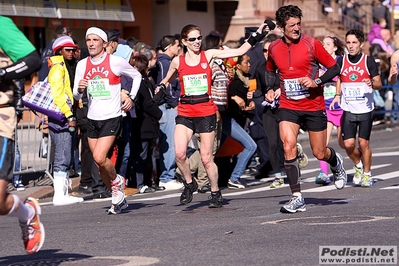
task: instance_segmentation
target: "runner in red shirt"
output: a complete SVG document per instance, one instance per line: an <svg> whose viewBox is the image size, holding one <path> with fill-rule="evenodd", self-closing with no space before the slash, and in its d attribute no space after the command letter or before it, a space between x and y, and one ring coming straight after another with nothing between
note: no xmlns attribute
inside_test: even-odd
<svg viewBox="0 0 399 266"><path fill-rule="evenodd" d="M175 145L176 162L184 178L184 190L180 198L181 204L187 204L191 202L193 197L193 192L197 190L198 186L195 180L191 176L189 160L186 155L188 144L191 138L194 133L199 133L201 141L200 155L211 185L211 194L209 208L216 208L222 207L222 196L218 186L218 170L216 165L213 160L213 147L217 120L216 115L217 107L209 97L211 90L212 73L209 63L216 58L226 58L238 56L246 53L249 49L263 38L262 29L267 25L263 23L240 48L223 50L217 49L210 49L205 51L201 51L201 43L202 37L200 27L193 25L186 25L181 32L181 42L184 48L184 53L173 59L167 74L160 84L158 89L161 88L165 89L177 73L181 83L181 93L178 105L178 115L176 118L176 125L174 137Z"/></svg>
<svg viewBox="0 0 399 266"><path fill-rule="evenodd" d="M280 121L279 125L280 135L284 146L285 162L285 167L292 194L290 201L282 207L280 211L286 213L293 213L299 211L306 211L306 205L301 193L299 179L300 175L297 157L297 137L301 124L305 125L308 131L313 154L318 159L329 163L334 176L335 185L339 190L345 186L347 178L343 165L343 160L341 155L337 153L330 147L326 148L327 129L327 120L322 89L321 85L339 74L339 67L331 56L326 52L321 43L312 37L301 33L301 25L302 11L298 6L288 5L279 8L276 12L276 23L284 35L280 40L274 42L269 46L266 77L269 84L275 84L275 88L270 88L266 95L266 100L272 103L275 98L280 98L279 117ZM323 75L319 77L319 63L328 69Z"/></svg>

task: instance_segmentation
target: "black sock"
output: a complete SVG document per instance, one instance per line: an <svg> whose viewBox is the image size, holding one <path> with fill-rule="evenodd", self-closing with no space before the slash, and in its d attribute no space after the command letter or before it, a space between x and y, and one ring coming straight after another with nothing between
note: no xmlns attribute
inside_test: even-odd
<svg viewBox="0 0 399 266"><path fill-rule="evenodd" d="M330 149L331 153L330 158L327 160L325 161L332 167L336 167L338 162L337 161L336 153L334 149L330 147L326 147L329 149Z"/></svg>

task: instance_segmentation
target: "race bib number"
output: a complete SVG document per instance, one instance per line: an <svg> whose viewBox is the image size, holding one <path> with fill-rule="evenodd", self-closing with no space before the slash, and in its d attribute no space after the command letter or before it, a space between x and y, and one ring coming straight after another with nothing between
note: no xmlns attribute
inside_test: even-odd
<svg viewBox="0 0 399 266"><path fill-rule="evenodd" d="M368 87L366 83L362 82L352 82L354 83L349 82L346 82L342 83L342 89L344 100L345 102L350 103L356 103L356 104L365 102L365 92Z"/></svg>
<svg viewBox="0 0 399 266"><path fill-rule="evenodd" d="M185 95L199 95L204 94L208 92L208 81L207 74L195 74L193 75L189 75L183 76L183 83L184 85Z"/></svg>
<svg viewBox="0 0 399 266"><path fill-rule="evenodd" d="M323 95L325 99L329 99L334 98L334 97L336 93L336 84L335 82L331 82L329 83L325 83L323 91Z"/></svg>
<svg viewBox="0 0 399 266"><path fill-rule="evenodd" d="M94 80L88 80L88 92L91 98L99 100L111 99L111 93L109 83L109 79L96 79Z"/></svg>
<svg viewBox="0 0 399 266"><path fill-rule="evenodd" d="M298 79L285 79L284 82L284 87L286 94L286 96L288 99L299 100L310 96L309 89L309 88L304 87L298 83Z"/></svg>

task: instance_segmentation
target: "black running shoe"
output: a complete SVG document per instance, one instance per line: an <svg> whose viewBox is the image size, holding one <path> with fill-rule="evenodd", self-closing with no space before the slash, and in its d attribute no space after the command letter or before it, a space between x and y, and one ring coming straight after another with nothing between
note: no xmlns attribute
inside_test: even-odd
<svg viewBox="0 0 399 266"><path fill-rule="evenodd" d="M180 202L183 204L187 204L191 202L193 198L193 193L198 190L198 185L194 178L193 178L191 183L187 184L184 180L183 185L184 183L184 189L180 197Z"/></svg>
<svg viewBox="0 0 399 266"><path fill-rule="evenodd" d="M220 190L216 192L211 192L211 195L209 196L210 202L208 207L211 208L218 208L222 207L222 204L223 200L222 195L220 191Z"/></svg>

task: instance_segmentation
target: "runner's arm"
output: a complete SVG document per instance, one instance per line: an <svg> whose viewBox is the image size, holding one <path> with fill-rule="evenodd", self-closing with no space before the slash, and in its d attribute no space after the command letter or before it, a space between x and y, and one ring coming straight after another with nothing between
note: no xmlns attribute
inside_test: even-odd
<svg viewBox="0 0 399 266"><path fill-rule="evenodd" d="M27 77L32 73L36 71L40 68L41 64L41 60L39 54L35 51L33 51L33 52L22 58L18 60L13 64L4 68L0 68L0 79L9 80L17 79L21 79Z"/></svg>

